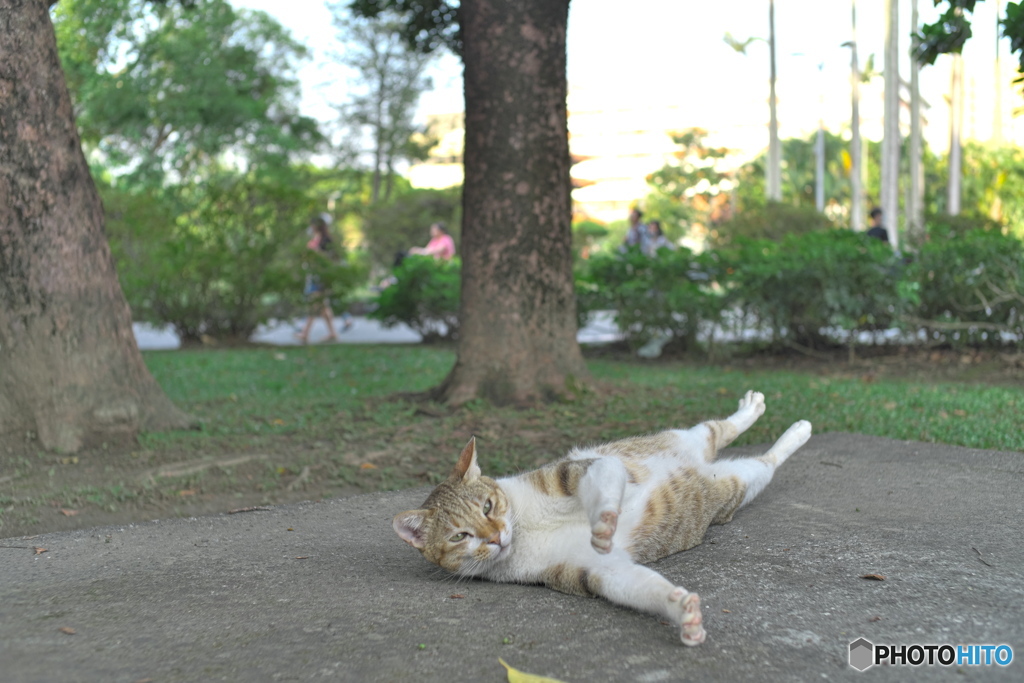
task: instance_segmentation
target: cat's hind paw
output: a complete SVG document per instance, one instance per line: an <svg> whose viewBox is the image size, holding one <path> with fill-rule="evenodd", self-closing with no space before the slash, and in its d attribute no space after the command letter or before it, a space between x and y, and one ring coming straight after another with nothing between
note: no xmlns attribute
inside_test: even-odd
<svg viewBox="0 0 1024 683"><path fill-rule="evenodd" d="M681 587L676 587L669 595L669 603L679 603L677 608L681 611L680 628L680 639L683 644L689 646L695 646L704 642L707 634L702 625L702 614L700 608L700 597L694 593L689 593Z"/></svg>
<svg viewBox="0 0 1024 683"><path fill-rule="evenodd" d="M765 412L765 396L760 392L750 390L738 401L738 410L751 409L757 418Z"/></svg>
<svg viewBox="0 0 1024 683"><path fill-rule="evenodd" d="M594 549L599 553L606 554L610 552L612 548L612 539L617 528L618 512L610 510L601 513L599 521L592 526L592 532L591 543Z"/></svg>

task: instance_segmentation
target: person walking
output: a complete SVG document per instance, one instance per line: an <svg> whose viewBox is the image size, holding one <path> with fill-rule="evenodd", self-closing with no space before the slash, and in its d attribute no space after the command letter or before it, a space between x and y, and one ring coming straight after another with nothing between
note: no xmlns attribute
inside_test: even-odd
<svg viewBox="0 0 1024 683"><path fill-rule="evenodd" d="M307 318L303 330L295 335L301 344L308 343L309 335L317 317L322 317L328 329L328 336L326 341L337 341L338 337L333 321L333 312L330 306L329 292L317 276L312 273L307 273L305 282L304 293L311 306L310 314ZM323 213L313 219L307 229L310 238L306 246L321 257L329 257L332 250L333 240L330 235L329 226L331 219L329 214ZM350 329L352 322L347 316L344 325L345 330Z"/></svg>

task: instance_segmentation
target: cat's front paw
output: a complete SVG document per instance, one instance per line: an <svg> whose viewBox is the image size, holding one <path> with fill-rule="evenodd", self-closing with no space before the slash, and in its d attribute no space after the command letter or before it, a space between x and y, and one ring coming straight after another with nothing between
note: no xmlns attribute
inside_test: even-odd
<svg viewBox="0 0 1024 683"><path fill-rule="evenodd" d="M689 593L681 587L677 587L669 594L669 601L679 611L680 631L680 639L683 644L689 646L695 646L704 642L706 638L706 632L702 626L702 614L700 608L700 597L694 593Z"/></svg>
<svg viewBox="0 0 1024 683"><path fill-rule="evenodd" d="M610 552L612 548L612 539L617 528L618 512L609 510L601 513L599 521L592 526L592 534L591 543L595 550L599 553L605 554Z"/></svg>

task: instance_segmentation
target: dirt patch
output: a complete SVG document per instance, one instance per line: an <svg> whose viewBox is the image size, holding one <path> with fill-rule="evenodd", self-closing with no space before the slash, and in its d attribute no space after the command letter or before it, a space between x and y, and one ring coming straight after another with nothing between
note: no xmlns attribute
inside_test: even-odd
<svg viewBox="0 0 1024 683"><path fill-rule="evenodd" d="M454 458L472 434L478 438L490 471L510 472L534 467L562 455L570 446L656 429L661 416L633 407L641 396L624 385L602 385L585 406L554 404L539 410L464 408L454 412L438 405L409 406L408 419L389 426L373 423L374 401L367 402L365 413L347 424L329 425L317 432L301 429L243 444L229 438L208 438L189 444L94 448L71 456L42 452L29 443L0 444L0 538L172 517L223 514L241 508L351 495L362 492L435 484L447 475ZM867 349L851 361L845 349L807 354L796 352L731 358L714 363L724 371L767 368L864 381L903 379L925 383L952 382L1021 388L1024 384L1024 352ZM588 349L589 357L642 363L623 348ZM645 363L708 367L708 359L668 353L665 358Z"/></svg>

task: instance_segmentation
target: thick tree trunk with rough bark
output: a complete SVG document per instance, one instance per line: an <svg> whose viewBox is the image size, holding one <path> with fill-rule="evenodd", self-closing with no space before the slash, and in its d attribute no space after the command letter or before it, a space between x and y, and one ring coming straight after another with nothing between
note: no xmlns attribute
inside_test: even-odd
<svg viewBox="0 0 1024 683"><path fill-rule="evenodd" d="M132 333L129 309L119 285L105 235L102 207L83 154L59 60L47 0L0 0L0 443L37 439L44 448L70 452L93 443L133 437L141 429L188 426L190 419L171 404L145 367Z"/></svg>
<svg viewBox="0 0 1024 683"><path fill-rule="evenodd" d="M461 4L465 73L466 126L462 242L462 293L457 364L438 392L447 402L458 405L478 396L499 404L525 404L565 395L590 379L576 340L576 306L572 274L570 172L566 111L566 34L569 0L468 0Z"/></svg>

